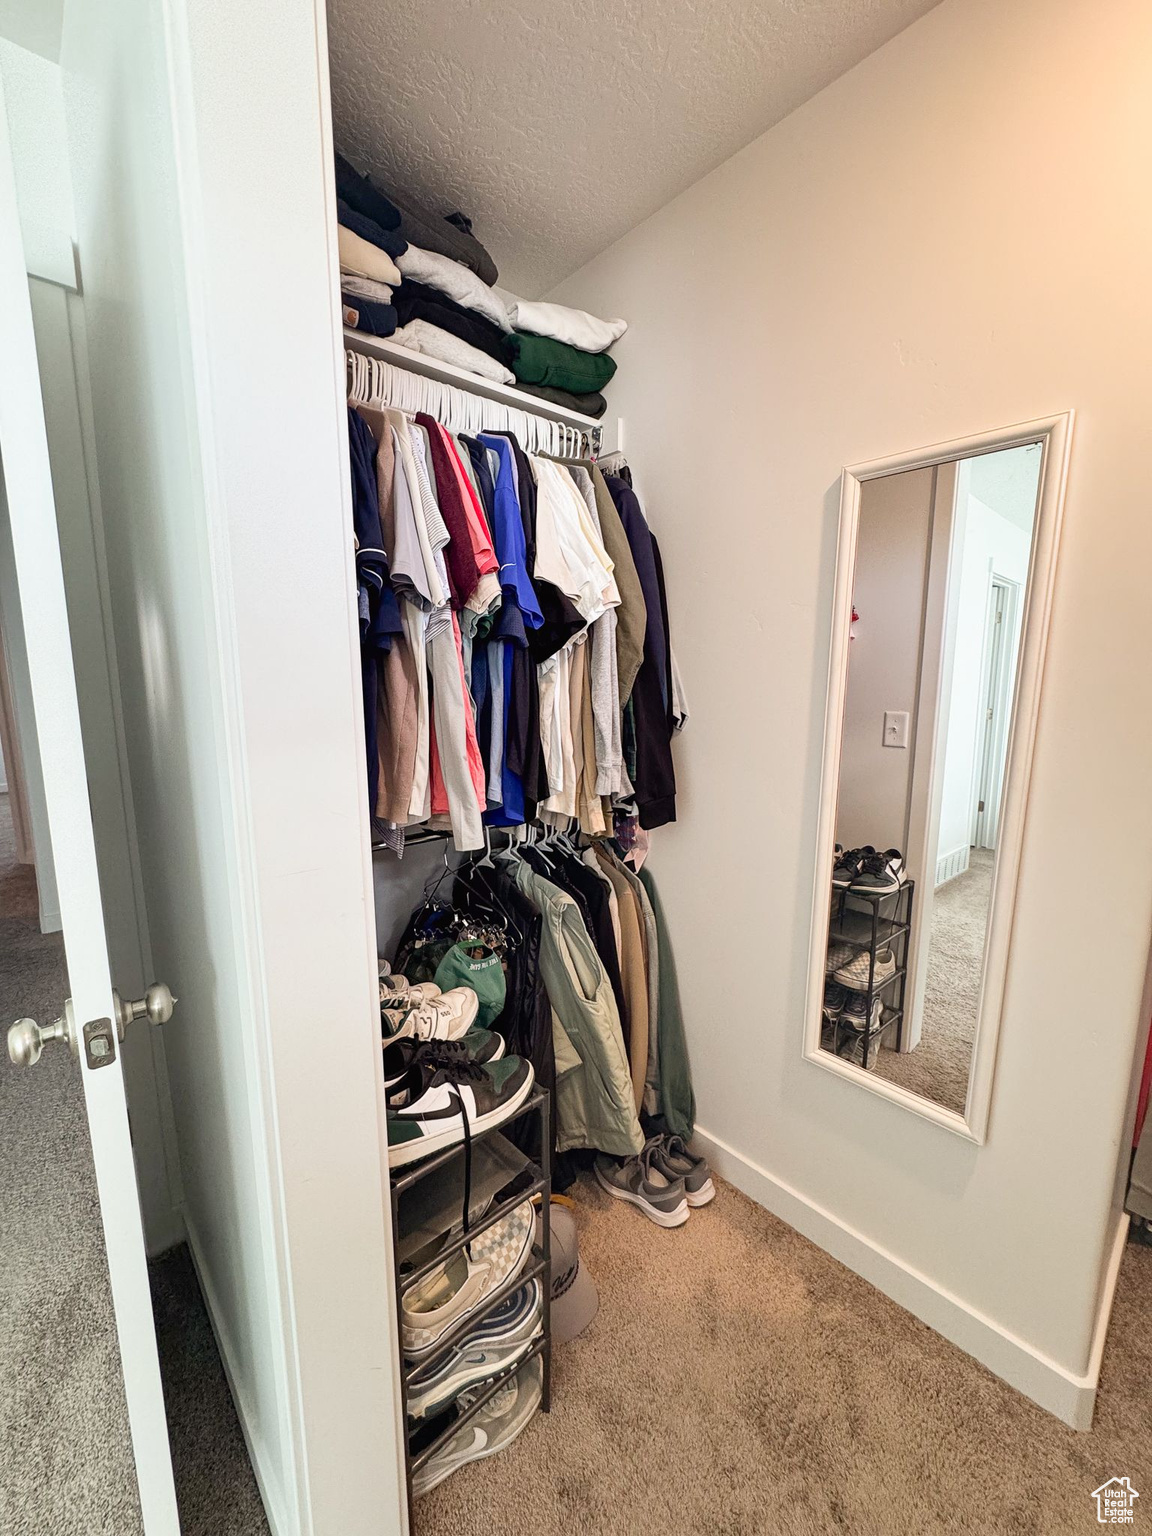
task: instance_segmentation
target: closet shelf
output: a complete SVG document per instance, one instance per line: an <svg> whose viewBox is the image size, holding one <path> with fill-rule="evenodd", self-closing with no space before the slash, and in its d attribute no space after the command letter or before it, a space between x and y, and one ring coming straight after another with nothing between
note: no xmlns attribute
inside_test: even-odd
<svg viewBox="0 0 1152 1536"><path fill-rule="evenodd" d="M532 414L589 431L603 427L601 421L582 413L566 410L527 392L489 380L455 366L414 351L386 338L377 337L346 327L344 331L345 345L350 349L428 378L525 411Z"/></svg>

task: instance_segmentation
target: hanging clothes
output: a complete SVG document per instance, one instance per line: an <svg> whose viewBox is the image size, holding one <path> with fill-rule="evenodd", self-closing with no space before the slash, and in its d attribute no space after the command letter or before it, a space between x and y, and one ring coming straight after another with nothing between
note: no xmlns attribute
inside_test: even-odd
<svg viewBox="0 0 1152 1536"><path fill-rule="evenodd" d="M646 618L643 658L631 694L635 747L635 764L629 770L635 789L640 825L649 830L675 820L675 775L671 750L672 732L670 636L662 565L658 545L648 526L635 493L625 480L608 474L605 480L625 532L644 595Z"/></svg>
<svg viewBox="0 0 1152 1536"><path fill-rule="evenodd" d="M675 818L675 781L670 742L688 714L671 647L661 553L622 465L608 477L589 459L560 460L525 451L513 432L452 433L430 413L361 406L349 414L365 709L365 765L377 836L401 853L406 827L449 828L461 850L481 847L485 827L510 827L535 821L562 829L575 824L589 837L617 836L627 850L641 833Z"/></svg>

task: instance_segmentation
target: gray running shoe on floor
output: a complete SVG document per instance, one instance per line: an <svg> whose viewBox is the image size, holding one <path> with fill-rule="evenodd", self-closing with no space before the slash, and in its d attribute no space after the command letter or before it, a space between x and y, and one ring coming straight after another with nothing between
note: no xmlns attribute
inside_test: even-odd
<svg viewBox="0 0 1152 1536"><path fill-rule="evenodd" d="M681 1136L666 1134L651 1139L648 1145L654 1147L653 1164L668 1180L683 1179L688 1208L695 1209L708 1204L715 1196L715 1189L706 1160L693 1154Z"/></svg>
<svg viewBox="0 0 1152 1536"><path fill-rule="evenodd" d="M605 1191L614 1198L633 1204L657 1225L667 1228L677 1227L688 1220L689 1210L683 1178L666 1176L654 1162L654 1144L650 1142L639 1155L622 1162L602 1154L597 1155L594 1169L597 1180Z"/></svg>

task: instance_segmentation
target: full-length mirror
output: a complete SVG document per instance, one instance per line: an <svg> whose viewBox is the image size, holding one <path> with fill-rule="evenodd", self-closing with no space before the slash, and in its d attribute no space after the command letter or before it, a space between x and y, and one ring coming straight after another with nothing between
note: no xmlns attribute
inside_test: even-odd
<svg viewBox="0 0 1152 1536"><path fill-rule="evenodd" d="M847 473L842 525L812 960L808 1054L825 1057L972 1122L970 1090L979 1036L991 1042L995 986L1006 945L1016 861L1053 560L1055 515L1041 521L1044 482L1052 477L1052 422L1028 439L963 453Z"/></svg>

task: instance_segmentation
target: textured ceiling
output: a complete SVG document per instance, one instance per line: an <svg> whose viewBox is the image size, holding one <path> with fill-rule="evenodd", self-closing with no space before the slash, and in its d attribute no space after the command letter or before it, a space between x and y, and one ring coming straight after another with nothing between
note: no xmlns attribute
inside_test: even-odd
<svg viewBox="0 0 1152 1536"><path fill-rule="evenodd" d="M501 285L537 297L927 11L938 0L587 0L582 4L542 0L530 6L511 0L328 0L333 107L337 144L353 161L439 213L460 209L472 217L476 234L490 249L501 271Z"/></svg>

